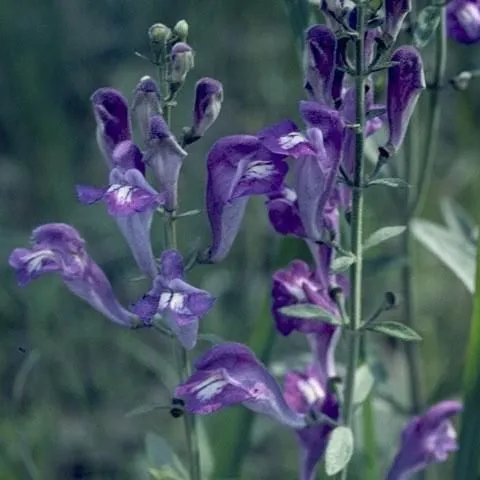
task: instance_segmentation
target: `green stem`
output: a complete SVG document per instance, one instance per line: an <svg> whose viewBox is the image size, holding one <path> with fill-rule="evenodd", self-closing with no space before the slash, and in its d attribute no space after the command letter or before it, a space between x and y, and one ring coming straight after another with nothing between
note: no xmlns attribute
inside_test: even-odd
<svg viewBox="0 0 480 480"><path fill-rule="evenodd" d="M201 480L201 468L197 429L195 416L191 415L184 415L183 418L189 463L190 480ZM174 205L173 211L167 212L164 226L165 230L166 248L177 249L176 216L178 205ZM177 359L179 377L181 382L187 379L191 374L191 364L188 352L179 342L177 348L178 352ZM161 87L164 94L163 99L167 98L169 87L167 75L166 56L158 66L158 74ZM163 112L165 113L167 125L170 127L171 123L171 114L172 106L168 101L163 104Z"/></svg>
<svg viewBox="0 0 480 480"><path fill-rule="evenodd" d="M364 189L362 187L364 175L364 134L365 112L365 78L364 55L364 34L365 12L366 4L360 0L357 5L357 27L358 37L355 42L355 70L356 114L355 122L358 126L356 133L355 152L356 150L353 185L351 229L351 251L356 257L356 262L352 265L350 281L351 281L350 328L348 340L348 353L343 410L343 424L351 428L353 412L353 392L355 376L355 371L357 366L360 347L360 336L358 331L361 325L362 311L362 271L363 257L362 253ZM341 480L346 480L348 475L348 465L340 474Z"/></svg>
<svg viewBox="0 0 480 480"><path fill-rule="evenodd" d="M417 186L417 194L413 200L409 212L409 217L412 218L422 209L428 191L432 176L435 159L435 147L438 137L441 115L440 92L445 80L445 75L447 56L446 8L441 8L441 14L440 23L436 33L435 67L430 92L428 117L425 122L427 126L427 132L424 151L422 157L425 163L420 170L420 177Z"/></svg>

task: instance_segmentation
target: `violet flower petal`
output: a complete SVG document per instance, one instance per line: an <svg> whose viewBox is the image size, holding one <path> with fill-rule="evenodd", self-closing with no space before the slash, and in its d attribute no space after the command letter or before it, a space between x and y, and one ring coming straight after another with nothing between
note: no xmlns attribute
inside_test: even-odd
<svg viewBox="0 0 480 480"><path fill-rule="evenodd" d="M395 41L401 29L403 23L406 17L411 10L411 0L385 0L385 13L384 32L388 34L393 42Z"/></svg>
<svg viewBox="0 0 480 480"><path fill-rule="evenodd" d="M223 99L223 86L218 80L206 77L197 81L195 88L195 95L193 117L193 123L191 135L195 138L202 137L206 131L216 120L220 112Z"/></svg>
<svg viewBox="0 0 480 480"><path fill-rule="evenodd" d="M480 41L480 0L451 0L447 6L447 26L448 36L459 43L470 45Z"/></svg>
<svg viewBox="0 0 480 480"><path fill-rule="evenodd" d="M145 165L143 161L143 155L139 148L129 139L118 144L115 148L112 154L112 162L114 167L126 170L135 168L145 175Z"/></svg>
<svg viewBox="0 0 480 480"><path fill-rule="evenodd" d="M292 235L305 238L306 234L299 212L296 192L290 187L284 186L281 191L275 193L269 196L269 198L266 203L270 222L274 229L279 233L283 235Z"/></svg>

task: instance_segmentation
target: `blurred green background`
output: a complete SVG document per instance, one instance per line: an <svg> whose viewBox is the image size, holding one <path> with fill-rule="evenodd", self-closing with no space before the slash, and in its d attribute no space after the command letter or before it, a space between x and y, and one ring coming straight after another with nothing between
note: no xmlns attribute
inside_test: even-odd
<svg viewBox="0 0 480 480"><path fill-rule="evenodd" d="M163 411L127 418L124 414L141 404L168 403L177 378L171 366L171 347L151 330L127 332L115 327L68 292L57 278L45 278L20 291L6 260L15 246L26 246L31 228L46 222L67 222L79 229L87 241L90 254L103 267L124 305L136 300L149 286L134 279L139 273L116 226L101 206L85 207L75 202L75 183L105 184L108 171L95 143L95 127L88 96L98 87L111 85L129 95L141 76L156 73L148 63L134 55L134 51L148 53L147 28L158 21L171 26L184 17L190 24L189 42L196 51L196 68L190 73L173 115L174 131L190 123L193 85L201 76L212 76L224 83L225 99L219 120L202 141L192 147L184 165L180 191L182 209L203 208L205 155L216 138L232 133L254 133L267 124L288 117L298 120L297 101L303 97L301 73L290 26L282 0L179 0L175 1L149 0L9 0L0 2L0 245L2 285L0 292L0 479L144 479L145 475L144 438L148 430L164 436L183 455L182 423ZM263 322L267 338L271 323L266 303L272 269L300 255L308 258L300 242L293 240L280 248L267 222L261 198L250 202L247 217L229 258L219 266L196 268L191 275L192 283L213 292L220 298L213 312L202 323L203 332L215 332L228 340L247 341L255 322ZM463 285L428 252L416 244L414 274L417 319L424 341L420 346L425 397L433 401L458 394L472 298ZM466 93L445 89L441 134L438 141L435 174L422 217L440 221L439 198L454 198L476 217L479 180L479 87L473 84ZM244 479L291 479L296 477L297 453L294 434L264 418L255 422L254 437L243 471ZM398 268L384 269L373 261L367 269L365 311L375 308L384 290L400 291ZM407 401L403 349L391 342L377 344L390 378L389 388L400 403ZM378 188L367 195L367 230L399 222L401 207ZM377 405L383 466L387 465L404 418L394 416L385 404ZM183 252L209 240L204 214L179 223L179 240ZM478 47L449 46L448 75L479 66ZM276 338L272 356L276 362L307 350L301 337ZM206 420L214 454L223 455L219 433L229 426L233 409ZM395 240L369 254L369 258L394 254L399 245ZM153 223L157 253L161 247L161 224ZM427 49L425 56L428 71L431 59ZM394 312L389 318L401 320ZM201 341L198 351L208 345Z"/></svg>

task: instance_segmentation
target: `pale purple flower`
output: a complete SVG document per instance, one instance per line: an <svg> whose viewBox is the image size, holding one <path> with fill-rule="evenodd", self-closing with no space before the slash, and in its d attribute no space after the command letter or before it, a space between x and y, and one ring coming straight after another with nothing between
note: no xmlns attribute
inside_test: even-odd
<svg viewBox="0 0 480 480"><path fill-rule="evenodd" d="M212 413L226 407L238 404L242 404L255 412L265 414L284 424L293 428L303 428L306 424L305 415L296 412L289 407L284 398L280 387L274 378L249 348L241 344L229 342L216 345L195 362L195 372L182 384L176 388L175 395L185 400L187 412L204 415Z"/></svg>
<svg viewBox="0 0 480 480"><path fill-rule="evenodd" d="M131 135L129 121L128 105L126 100L120 92L112 88L107 87L96 90L91 97L91 101L97 126L96 134L98 144L109 166L112 166L112 155L115 148L120 142L131 139Z"/></svg>
<svg viewBox="0 0 480 480"><path fill-rule="evenodd" d="M170 82L180 84L184 82L187 74L194 66L194 53L191 47L186 42L177 42L172 48L171 53L171 63Z"/></svg>
<svg viewBox="0 0 480 480"><path fill-rule="evenodd" d="M85 204L91 204L101 201L105 202L109 214L114 217L121 231L128 243L135 259L141 270L152 278L156 276L157 270L156 264L153 254L150 237L150 232L154 211L159 207L165 205L167 195L163 192L160 194L151 187L141 173L136 169L123 170L115 167L110 173L109 186L102 188L81 185L77 186L77 194L80 201Z"/></svg>
<svg viewBox="0 0 480 480"><path fill-rule="evenodd" d="M223 88L220 82L211 78L203 78L196 82L195 90L195 94L193 118L193 125L190 134L195 139L203 136L206 131L216 120L220 112L223 99Z"/></svg>
<svg viewBox="0 0 480 480"><path fill-rule="evenodd" d="M146 143L146 150L144 154L144 162L152 168L161 191L165 191L167 195L166 210L174 211L177 207L177 189L178 181L183 160L187 153L179 144L161 115L155 115L150 118L148 137Z"/></svg>
<svg viewBox="0 0 480 480"><path fill-rule="evenodd" d="M412 115L420 94L426 87L425 79L422 61L420 54L413 46L404 46L397 49L393 54L391 59L396 65L391 66L388 71L387 98L387 113L389 132L388 142L385 146L380 148L381 154L387 158L397 152L402 143L407 130L410 119Z"/></svg>
<svg viewBox="0 0 480 480"><path fill-rule="evenodd" d="M340 329L331 325L323 323L316 333L308 335L309 342L311 346L313 357L313 361L303 372L291 371L286 374L284 381L284 396L289 406L297 412L310 415L321 414L335 422L339 419L340 411L340 405L335 395L328 390L328 380L336 375L334 361L334 353L340 334ZM315 424L296 431L301 450L300 459L300 480L311 480L315 478L316 467L323 455L327 445L329 435L333 428L332 423L323 421L319 418Z"/></svg>
<svg viewBox="0 0 480 480"><path fill-rule="evenodd" d="M331 91L336 63L336 58L337 41L333 32L327 27L323 25L315 25L307 30L304 57L305 87L315 101L328 104L332 104Z"/></svg>
<svg viewBox="0 0 480 480"><path fill-rule="evenodd" d="M425 414L413 418L402 431L399 450L387 475L387 480L407 480L414 473L427 467L431 464L446 461L450 453L458 449L455 431L450 419L462 410L462 404L457 401L443 401L433 406Z"/></svg>
<svg viewBox="0 0 480 480"><path fill-rule="evenodd" d="M129 327L133 326L133 316L119 304L113 292L111 285L100 267L90 258L85 249L85 241L74 228L69 225L57 223L43 225L33 230L32 235L32 245L31 249L21 248L14 249L9 258L9 265L15 269L19 285L23 286L35 279L47 273L55 273L60 276L68 289L81 298L112 321L122 326Z"/></svg>
<svg viewBox="0 0 480 480"><path fill-rule="evenodd" d="M206 196L207 210L212 232L212 243L204 261L217 262L223 259L228 253L238 232L248 199L252 195L271 195L281 190L289 166L282 160L289 156L296 157L311 153L313 148L309 141L299 132L297 127L291 121L285 121L262 130L257 136L245 135L236 135L223 138L216 142L208 154L207 163L207 187Z"/></svg>
<svg viewBox="0 0 480 480"><path fill-rule="evenodd" d="M206 315L213 306L215 299L210 293L192 286L185 281L183 257L176 249L164 250L159 260L159 272L154 281L153 288L139 301L132 308L133 312L137 315L147 324L151 324L155 315L159 314L164 319L171 330L179 339L185 348L190 349L194 348L197 338L199 319Z"/></svg>
<svg viewBox="0 0 480 480"><path fill-rule="evenodd" d="M447 29L449 37L460 43L470 45L480 41L480 0L453 0L448 3L447 10Z"/></svg>
<svg viewBox="0 0 480 480"><path fill-rule="evenodd" d="M276 271L273 275L272 296L272 312L277 328L281 334L288 335L293 331L299 331L303 333L312 333L324 329L321 320L314 320L287 316L280 312L281 307L300 304L315 304L333 316L339 316L338 307L330 295L330 288L338 284L336 277L332 277L329 272L331 256L330 254L328 265L322 265L321 273L312 271L306 263L300 260L295 260L290 263L287 268ZM321 249L325 249L330 253L332 249L323 244Z"/></svg>
<svg viewBox="0 0 480 480"><path fill-rule="evenodd" d="M126 140L118 144L113 151L112 156L112 161L113 167L116 167L122 170L135 169L139 171L145 176L145 164L143 160L143 155L139 147L130 140Z"/></svg>
<svg viewBox="0 0 480 480"><path fill-rule="evenodd" d="M147 141L149 132L150 118L155 115L160 115L162 112L160 92L158 87L154 80L148 76L144 76L140 80L135 89L132 103L130 111L131 116L138 126L141 135L144 142Z"/></svg>
<svg viewBox="0 0 480 480"><path fill-rule="evenodd" d="M395 41L401 29L403 23L406 17L411 10L411 0L385 0L385 20L383 28L384 32L388 34L392 42Z"/></svg>

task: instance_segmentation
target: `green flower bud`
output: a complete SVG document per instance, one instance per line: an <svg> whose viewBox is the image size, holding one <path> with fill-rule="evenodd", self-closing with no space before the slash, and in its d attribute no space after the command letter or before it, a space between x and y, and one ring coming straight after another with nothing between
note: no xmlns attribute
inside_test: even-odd
<svg viewBox="0 0 480 480"><path fill-rule="evenodd" d="M174 27L173 28L173 33L176 34L180 41L185 42L187 39L189 30L189 26L187 22L183 19L179 21L178 21Z"/></svg>
<svg viewBox="0 0 480 480"><path fill-rule="evenodd" d="M160 23L156 23L149 28L148 33L151 48L153 53L158 59L164 51L166 47L167 43L172 36L172 32L170 28Z"/></svg>

